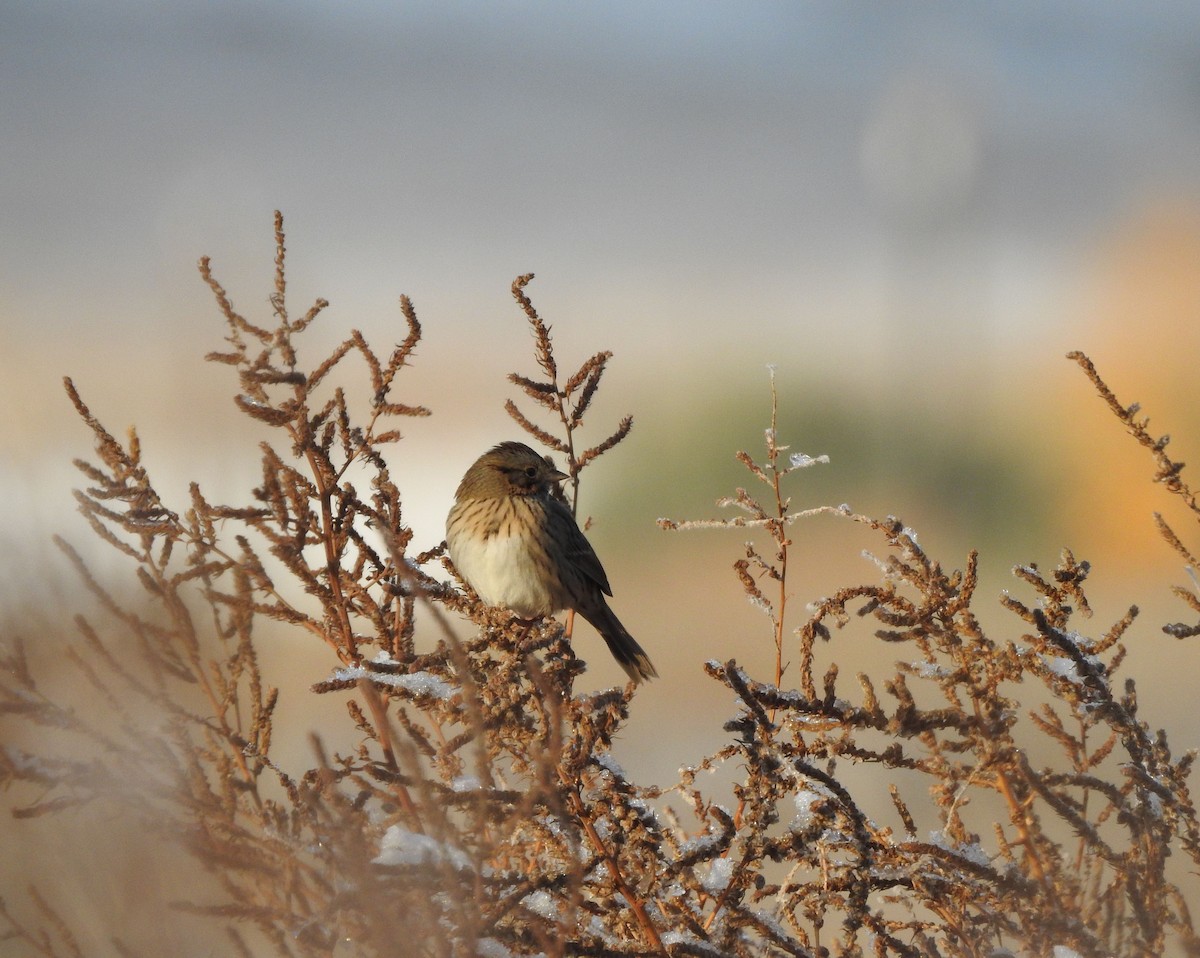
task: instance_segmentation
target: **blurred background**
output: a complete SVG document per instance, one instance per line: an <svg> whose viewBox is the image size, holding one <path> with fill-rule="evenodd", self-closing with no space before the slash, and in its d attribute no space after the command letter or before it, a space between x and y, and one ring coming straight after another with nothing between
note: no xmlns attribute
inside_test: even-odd
<svg viewBox="0 0 1200 958"><path fill-rule="evenodd" d="M677 767L713 750L733 703L701 673L704 659L736 657L765 677L774 655L767 623L743 598L729 565L743 553L744 533L661 533L654 519L718 516L714 500L751 480L732 459L738 448L760 457L771 404L767 363L777 366L781 441L833 461L795 476L793 506L848 503L861 512L899 515L947 567L981 549L980 616L999 635L1020 635L992 598L1003 587L1030 598L1008 573L1016 562L1053 566L1065 545L1094 563L1095 631L1102 632L1134 602L1145 610L1130 644L1148 721L1173 728L1180 749L1196 742L1195 711L1172 692L1170 676L1194 671L1194 654L1158 629L1187 615L1168 590L1188 577L1150 522L1160 509L1197 548L1192 523L1150 479L1151 467L1064 353L1088 351L1124 403L1138 400L1184 461L1200 450L1196 370L1200 282L1200 7L1187 3L795 3L407 3L57 2L0 5L0 197L0 403L4 613L51 661L67 623L33 618L29 606L95 611L48 540L65 534L110 582L129 581L123 561L101 549L73 510L74 459L92 445L60 387L66 374L113 433L136 423L152 474L180 502L193 478L213 500L239 501L256 482L259 428L236 413L230 369L202 362L223 341L223 322L194 266L202 254L248 318L270 322L273 209L286 215L290 308L300 314L319 296L333 304L303 345L302 364L313 365L354 326L383 354L403 334L397 296L410 295L426 334L397 398L433 407L432 419L409 421L391 460L420 549L437 544L458 478L484 447L517 434L503 410L509 371L535 374L530 337L508 290L515 275L534 271L530 297L553 328L561 366L571 369L600 348L615 352L584 437L599 442L626 412L636 419L631 437L586 473L580 507L615 588L614 606L664 675L639 693L618 757L640 781L674 782ZM796 527L791 608L878 573L860 551L881 546L848 524L824 517ZM296 735L280 754L307 764L306 733L345 719L341 703L315 702L307 687L330 671L320 649L304 659L285 636L274 674ZM622 678L584 625L575 644L597 688ZM881 654L861 639L829 649L847 675Z"/></svg>

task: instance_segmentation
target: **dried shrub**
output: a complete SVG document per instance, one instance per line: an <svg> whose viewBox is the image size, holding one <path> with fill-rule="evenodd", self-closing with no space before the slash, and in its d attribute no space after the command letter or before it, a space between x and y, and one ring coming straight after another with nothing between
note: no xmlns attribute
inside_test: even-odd
<svg viewBox="0 0 1200 958"><path fill-rule="evenodd" d="M1032 565L1013 570L1037 601L1001 597L1020 622L1020 635L1002 640L988 636L973 613L978 555L969 554L963 570L948 572L918 545L916 533L891 516L879 521L842 507L790 512L779 483L790 471L819 461L797 454L783 467L773 416L763 463L738 453L754 479L768 486L765 506L745 489L719 502L747 513L732 519L660 523L678 531L728 526L762 528L775 548L766 557L752 544L734 566L749 600L766 614L780 648L790 524L808 515L827 514L865 525L882 539L881 581L841 589L810 604L810 616L796 630L800 648L794 687L782 687L779 658L773 683L757 681L731 660L706 666L737 698L740 713L725 726L737 739L703 764L734 761L748 770L732 812L694 800L715 825L701 860L723 863L722 880L737 891L720 901L725 926L753 927L767 915L785 926L796 953L989 956L1004 948L1021 955L1164 955L1174 948L1199 951L1184 892L1166 876L1166 859L1176 847L1196 863L1196 814L1186 785L1194 755L1173 758L1166 736L1139 720L1134 682L1114 679L1125 655L1122 639L1138 615L1135 607L1101 635L1089 636L1074 621L1091 615L1083 587L1090 568L1067 551L1048 575ZM884 643L880 659L899 659L893 668L845 681L826 647L834 632L864 621L874 625L856 640ZM887 783L895 826L887 825L879 788L853 791L845 784L850 768L880 769L869 781ZM720 948L738 955L739 936L729 932ZM933 813L935 826L924 836L916 823Z"/></svg>
<svg viewBox="0 0 1200 958"><path fill-rule="evenodd" d="M19 639L3 648L0 717L41 734L36 748L0 747L0 783L37 790L13 812L31 818L94 802L118 806L186 850L211 883L173 906L224 927L228 954L485 956L1152 955L1199 952L1187 893L1166 867L1172 852L1197 866L1200 836L1187 782L1193 760L1140 720L1133 680L1117 681L1136 608L1099 634L1085 631L1087 565L1066 551L1057 569L1016 568L1025 599L1005 595L1011 634L988 636L975 615L976 556L947 572L898 519L876 520L845 508L790 509L792 474L825 460L787 452L776 433L774 391L763 459L739 452L750 486L720 501L735 517L660 524L675 531L733 527L756 535L733 566L744 593L763 613L776 651L774 675L756 678L732 660L704 666L734 700L727 739L667 789L638 786L613 759L609 747L628 714L634 686L580 695L567 622L518 623L460 591L442 545L408 526L382 450L402 439L398 423L430 411L395 394L422 335L413 305L403 298L404 340L384 357L356 330L315 366L302 361L296 342L328 304L293 319L286 303L283 224L277 213L273 323L259 326L239 314L204 259L200 269L228 326L228 349L208 357L237 371L236 406L269 431L260 449L262 483L240 505L213 504L194 483L187 504L167 503L154 488L134 432L121 442L102 426L68 379L68 395L95 438L97 462L78 462L88 484L77 500L96 534L132 564L147 601L141 606L111 594L67 543L59 543L105 611L106 624L77 617L78 639L62 653L104 707L89 715L42 689ZM565 457L574 501L583 469L629 434L631 418L593 445L577 441L611 354L598 352L566 378L521 276L512 291L533 333L538 375L509 377L550 427L509 402L509 415L538 442ZM800 618L788 604L792 523L818 513L863 525L879 539L878 577L814 601ZM308 768L278 760L280 699L313 694L344 701L346 749L314 739ZM14 954L83 955L83 946L46 889L33 889L23 911L0 903L0 937ZM275 687L262 663L261 632L272 626L326 650L329 676L308 690ZM1122 408L1085 357L1076 356L1113 410L1155 457L1158 479L1197 512L1196 499L1134 408ZM843 678L834 655L844 629L880 646L879 670ZM736 771L732 808L700 790L698 773L721 765ZM352 357L365 366L370 388L366 409L353 408L341 383ZM1166 541L1194 565L1179 536L1159 519ZM137 950L110 928L114 955ZM1200 633L1200 624L1166 626L1179 638ZM450 626L467 618L474 628L464 639ZM1176 590L1199 613L1197 590Z"/></svg>

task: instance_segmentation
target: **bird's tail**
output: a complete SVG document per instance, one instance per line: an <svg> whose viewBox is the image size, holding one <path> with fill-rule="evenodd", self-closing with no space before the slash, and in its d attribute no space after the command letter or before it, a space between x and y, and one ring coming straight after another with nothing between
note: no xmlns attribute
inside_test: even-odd
<svg viewBox="0 0 1200 958"><path fill-rule="evenodd" d="M606 643L612 655L635 683L658 677L658 673L646 652L625 628L606 603L601 603L599 608L579 612L597 630Z"/></svg>

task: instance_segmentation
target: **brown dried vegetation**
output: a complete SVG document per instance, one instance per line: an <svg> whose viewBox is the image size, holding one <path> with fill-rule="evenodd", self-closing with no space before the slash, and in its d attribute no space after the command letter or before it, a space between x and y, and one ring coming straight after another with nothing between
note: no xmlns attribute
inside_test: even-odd
<svg viewBox="0 0 1200 958"><path fill-rule="evenodd" d="M789 474L817 462L778 444L773 413L763 460L738 453L761 497L744 488L718 504L740 510L734 518L661 523L666 529L751 528L767 546L749 545L733 566L747 596L766 614L777 654L774 676L754 677L732 660L704 666L734 701L728 741L665 790L630 782L608 751L629 710L633 686L587 695L573 691L581 667L557 621L528 626L477 604L456 587L441 544L416 553L382 449L402 438L396 423L429 412L392 395L422 333L411 303L401 299L406 338L384 358L356 331L314 368L302 365L294 343L327 304L292 319L285 302L283 222L277 217L273 326L257 326L238 313L203 259L200 268L228 325L228 350L208 356L238 372L237 407L273 431L261 448L262 482L243 505L212 504L196 483L184 508L162 501L143 463L136 433L121 442L103 427L68 380L67 393L95 437L97 463L77 463L89 483L77 500L97 535L132 562L150 603L140 612L107 591L66 543L60 543L110 621L76 620L79 638L62 655L105 704L104 715L84 714L42 690L17 637L3 647L0 717L44 731L37 751L0 747L0 783L38 790L14 815L67 814L80 803L113 803L183 846L214 881L205 893L174 905L225 927L226 954L496 956L520 955L893 956L1084 955L1200 954L1185 888L1170 877L1169 855L1200 866L1200 828L1187 784L1193 755L1173 756L1165 735L1139 720L1134 681L1116 679L1136 608L1099 635L1082 631L1088 565L1067 552L1056 570L1015 569L1027 599L1003 596L1013 627L1004 639L987 635L974 614L976 556L947 572L897 519L876 520L839 508L790 511ZM574 499L583 469L629 433L627 417L608 438L578 453L576 439L611 354L599 352L562 382L550 335L519 277L512 290L533 331L539 375L509 378L555 424L545 429L510 402L509 413L536 440L565 457ZM819 512L867 526L880 540L879 579L814 601L797 628L787 607L791 524ZM359 744L341 753L314 740L310 768L282 768L271 751L280 696L339 696ZM0 909L4 954L77 955L85 952L45 888ZM328 649L330 677L309 689L275 688L261 665L255 630L271 620ZM1135 409L1122 407L1085 357L1074 354L1112 410L1155 458L1158 479L1200 518L1200 504ZM853 627L895 666L848 679L838 673L833 632ZM352 410L337 379L350 356L365 362L371 386L368 408ZM737 772L732 809L701 792L697 774L720 765ZM1164 537L1191 567L1197 560L1160 517ZM461 641L449 623L466 617L476 628ZM111 954L136 953L114 928ZM1200 624L1165 627L1179 638L1200 633ZM1200 619L1197 591L1176 590Z"/></svg>

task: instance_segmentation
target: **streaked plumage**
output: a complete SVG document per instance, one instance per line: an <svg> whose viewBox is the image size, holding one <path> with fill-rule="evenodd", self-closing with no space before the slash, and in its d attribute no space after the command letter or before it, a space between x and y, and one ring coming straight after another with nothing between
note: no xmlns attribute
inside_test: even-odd
<svg viewBox="0 0 1200 958"><path fill-rule="evenodd" d="M504 442L485 453L468 470L458 488L455 503L447 518L447 544L456 569L486 604L507 607L522 619L548 616L561 609L573 609L597 629L617 661L636 683L658 675L647 655L612 612L604 597L613 594L602 565L565 504L556 497L557 484L567 477L554 467L553 462L520 442Z"/></svg>

